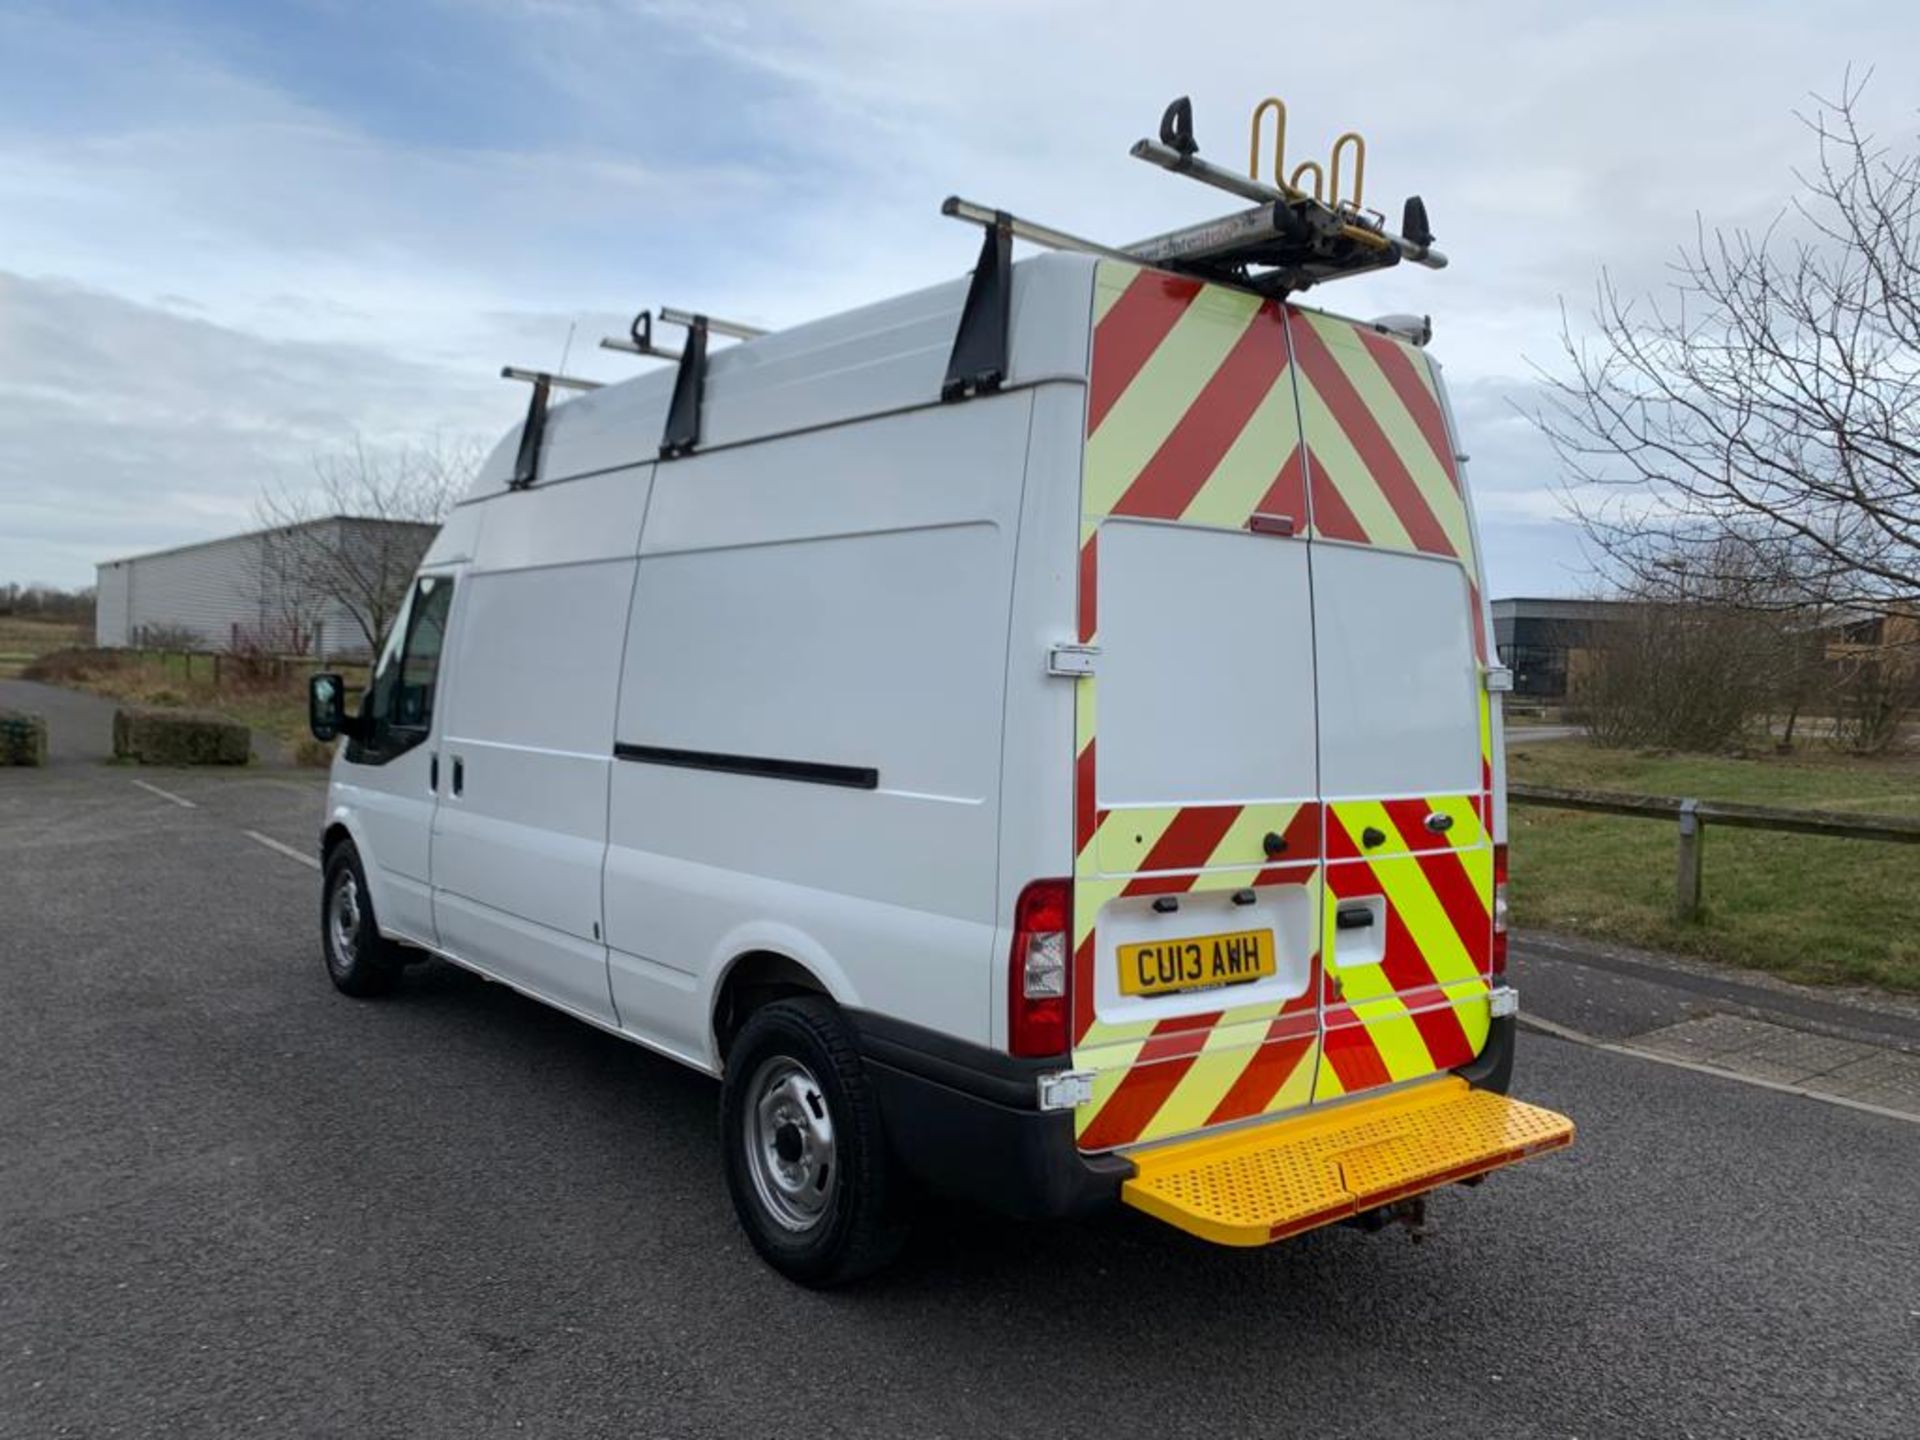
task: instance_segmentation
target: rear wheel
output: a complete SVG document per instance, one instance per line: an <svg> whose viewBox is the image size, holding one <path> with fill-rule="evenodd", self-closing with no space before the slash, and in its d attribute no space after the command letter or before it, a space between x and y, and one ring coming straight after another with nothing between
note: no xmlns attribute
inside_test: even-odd
<svg viewBox="0 0 1920 1440"><path fill-rule="evenodd" d="M369 998L390 992L398 978L402 963L396 947L381 938L358 852L350 841L343 841L328 853L324 874L321 912L323 951L330 980L341 992L357 998Z"/></svg>
<svg viewBox="0 0 1920 1440"><path fill-rule="evenodd" d="M760 1255L789 1278L810 1286L832 1286L872 1273L895 1257L907 1233L898 1211L900 1196L876 1104L845 1020L828 1000L805 996L769 1004L751 1015L730 1050L721 1098L723 1151L729 1189L743 1227Z"/></svg>

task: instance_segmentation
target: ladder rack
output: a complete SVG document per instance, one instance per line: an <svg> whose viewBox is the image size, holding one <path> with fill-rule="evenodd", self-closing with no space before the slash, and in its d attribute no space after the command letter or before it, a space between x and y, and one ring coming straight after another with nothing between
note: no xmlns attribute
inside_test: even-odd
<svg viewBox="0 0 1920 1440"><path fill-rule="evenodd" d="M942 214L986 227L1004 226L1011 236L1047 247L1148 264L1275 297L1333 279L1373 272L1406 261L1436 270L1447 266L1447 257L1434 246L1424 204L1417 195L1406 202L1401 234L1387 229L1381 216L1359 208L1359 186L1363 176L1364 142L1349 132L1336 143L1331 172L1339 184L1341 148L1356 148L1355 194L1351 200L1318 195L1321 166L1309 160L1294 172L1314 172L1314 194L1279 179L1270 184L1253 175L1244 176L1201 159L1193 135L1191 102L1184 96L1166 107L1158 139L1143 138L1130 149L1132 157L1255 203L1250 207L1122 246L1111 246L954 196L942 203ZM1255 161L1261 114L1279 101L1270 99L1254 112Z"/></svg>

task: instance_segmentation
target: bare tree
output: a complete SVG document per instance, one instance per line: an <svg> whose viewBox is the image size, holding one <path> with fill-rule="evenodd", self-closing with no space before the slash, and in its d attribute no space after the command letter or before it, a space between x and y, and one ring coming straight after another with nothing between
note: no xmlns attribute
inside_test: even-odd
<svg viewBox="0 0 1920 1440"><path fill-rule="evenodd" d="M473 443L440 441L379 451L357 439L349 452L315 457L313 481L301 490L283 485L264 489L255 510L265 531L256 566L264 623L299 640L292 648L306 648L323 611L332 604L350 614L369 652L376 651L404 601L412 577L438 523L442 521L477 469L482 457Z"/></svg>
<svg viewBox="0 0 1920 1440"><path fill-rule="evenodd" d="M1857 111L1863 85L1849 74L1839 95L1803 116L1817 152L1799 195L1763 233L1700 229L1676 261L1666 295L1625 298L1607 275L1600 279L1590 335L1583 337L1563 318L1564 373L1546 375L1551 397L1536 417L1566 466L1569 505L1616 578L1631 588L1660 584L1663 565L1717 582L1772 571L1796 577L1799 592L1777 596L1784 603L1883 605L1920 595L1920 148L1885 146L1864 130Z"/></svg>
<svg viewBox="0 0 1920 1440"><path fill-rule="evenodd" d="M1649 565L1647 579L1625 582L1625 603L1593 639L1573 687L1572 700L1584 712L1596 742L1612 746L1650 746L1699 751L1723 750L1769 734L1780 717L1788 744L1810 690L1820 684L1821 633L1815 611L1783 601L1795 579L1752 568L1746 547L1728 541L1724 550L1708 551L1697 569L1693 551L1681 550Z"/></svg>

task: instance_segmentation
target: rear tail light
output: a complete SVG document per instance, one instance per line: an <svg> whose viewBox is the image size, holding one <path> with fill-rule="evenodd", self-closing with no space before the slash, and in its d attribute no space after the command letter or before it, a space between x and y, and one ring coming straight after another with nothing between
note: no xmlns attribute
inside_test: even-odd
<svg viewBox="0 0 1920 1440"><path fill-rule="evenodd" d="M1014 1056L1039 1058L1059 1055L1067 1051L1071 987L1071 889L1069 880L1036 880L1025 887L1016 903L1009 980L1009 1050Z"/></svg>
<svg viewBox="0 0 1920 1440"><path fill-rule="evenodd" d="M1491 960L1491 973L1495 976L1503 976L1507 970L1508 952L1508 845L1503 842L1494 846L1493 930Z"/></svg>

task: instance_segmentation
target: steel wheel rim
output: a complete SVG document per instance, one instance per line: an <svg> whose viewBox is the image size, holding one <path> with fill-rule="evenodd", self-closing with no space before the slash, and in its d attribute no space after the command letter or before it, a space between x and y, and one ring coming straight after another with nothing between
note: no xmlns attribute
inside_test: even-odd
<svg viewBox="0 0 1920 1440"><path fill-rule="evenodd" d="M798 1233L813 1229L824 1220L839 1186L837 1147L830 1108L818 1081L804 1065L788 1056L775 1056L761 1063L747 1089L748 1107L743 1136L747 1166L763 1209L785 1230Z"/></svg>
<svg viewBox="0 0 1920 1440"><path fill-rule="evenodd" d="M336 966L343 970L351 967L356 959L359 933L362 916L357 878L349 872L342 875L335 885L328 905L328 940Z"/></svg>

